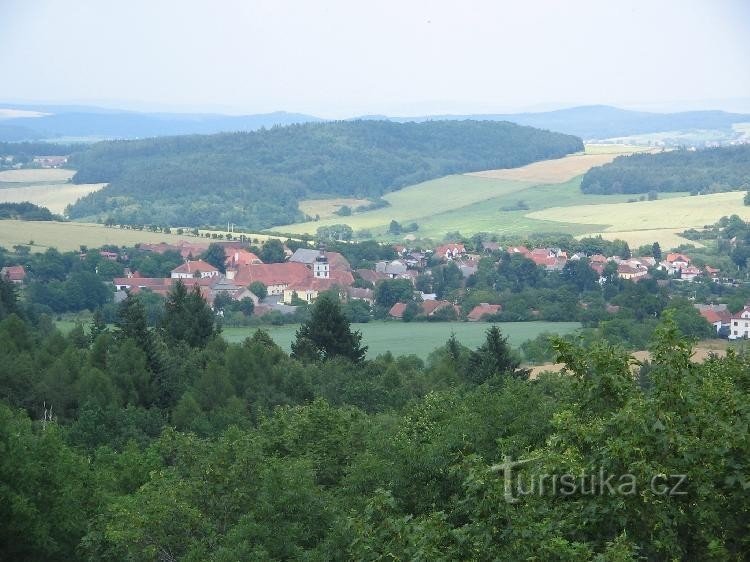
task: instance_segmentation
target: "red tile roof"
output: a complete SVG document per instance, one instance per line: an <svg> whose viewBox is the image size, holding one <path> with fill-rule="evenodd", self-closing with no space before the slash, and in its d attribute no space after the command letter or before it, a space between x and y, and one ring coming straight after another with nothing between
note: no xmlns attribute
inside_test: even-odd
<svg viewBox="0 0 750 562"><path fill-rule="evenodd" d="M218 272L218 269L212 265L202 260L197 260L195 261L188 261L173 269L172 273L194 274L195 272L208 273Z"/></svg>
<svg viewBox="0 0 750 562"><path fill-rule="evenodd" d="M264 262L255 254L247 250L241 249L232 251L231 248L229 252L225 252L227 255L225 262L226 267L237 267L243 265L260 264Z"/></svg>
<svg viewBox="0 0 750 562"><path fill-rule="evenodd" d="M488 315L493 315L498 313L502 311L502 306L498 304L481 303L472 309L467 316L468 320L473 321L479 321L483 316Z"/></svg>
<svg viewBox="0 0 750 562"><path fill-rule="evenodd" d="M396 318L402 318L407 305L399 302L393 305L389 311L389 316Z"/></svg>
<svg viewBox="0 0 750 562"><path fill-rule="evenodd" d="M285 263L257 264L240 267L235 277L235 282L244 285L248 285L255 281L259 281L267 286L276 285L291 285L299 283L312 276L312 272L302 263L290 262Z"/></svg>
<svg viewBox="0 0 750 562"><path fill-rule="evenodd" d="M0 271L4 277L7 277L9 281L18 282L23 281L25 277L26 273L23 266L19 265L15 266L9 266L3 267Z"/></svg>

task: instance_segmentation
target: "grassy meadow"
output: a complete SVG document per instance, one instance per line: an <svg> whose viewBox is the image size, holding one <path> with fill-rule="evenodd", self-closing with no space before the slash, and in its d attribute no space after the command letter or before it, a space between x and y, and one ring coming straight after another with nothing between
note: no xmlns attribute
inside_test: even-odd
<svg viewBox="0 0 750 562"><path fill-rule="evenodd" d="M398 321L376 321L368 323L352 325L353 329L361 331L363 335L363 343L368 346L368 357L372 358L387 351L396 356L414 354L424 359L436 348L444 344L453 332L460 343L474 349L484 342L486 330L493 324L482 322L438 322L434 323L418 322L406 323ZM515 322L496 324L508 338L511 345L516 347L544 332L562 334L571 333L581 326L575 322ZM277 344L288 351L298 329L297 325L263 327ZM228 328L224 327L223 336L230 342L240 342L255 332L257 328Z"/></svg>
<svg viewBox="0 0 750 562"><path fill-rule="evenodd" d="M27 201L50 209L54 213L63 214L66 206L73 203L82 197L100 189L107 184L73 184L68 182L74 174L74 170L58 169L20 169L18 170L8 170L0 172L0 202L23 202Z"/></svg>
<svg viewBox="0 0 750 562"><path fill-rule="evenodd" d="M303 200L299 202L299 208L302 212L311 217L318 215L320 219L332 218L339 215L334 214L343 206L348 206L353 209L355 207L369 204L370 200L366 199L348 198L333 198L329 199L315 199Z"/></svg>
<svg viewBox="0 0 750 562"><path fill-rule="evenodd" d="M557 206L530 213L528 217L536 220L557 221L589 225L598 223L602 227L591 232L609 238L621 238L633 245L648 243L658 240L664 247L672 247L681 243L693 243L676 235L689 228L699 228L717 221L722 216L736 214L746 220L750 220L750 207L743 205L744 192L727 192L705 195L672 197L667 199L663 193L658 200L626 203L582 204L571 206Z"/></svg>

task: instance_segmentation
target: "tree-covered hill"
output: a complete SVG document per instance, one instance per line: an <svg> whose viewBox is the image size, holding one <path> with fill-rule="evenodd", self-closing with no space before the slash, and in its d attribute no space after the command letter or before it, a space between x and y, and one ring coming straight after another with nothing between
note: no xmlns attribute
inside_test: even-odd
<svg viewBox="0 0 750 562"><path fill-rule="evenodd" d="M611 163L588 170L582 181L581 188L583 192L600 194L690 191L694 193L724 191L739 189L747 189L750 185L750 144L693 151L682 150L652 154L636 154L629 156L620 156Z"/></svg>
<svg viewBox="0 0 750 562"><path fill-rule="evenodd" d="M109 186L80 200L70 210L70 217L110 217L119 223L146 223L198 225L234 223L254 229L295 222L304 218L296 203L303 198L326 196L375 197L414 183L455 173L520 166L539 160L556 158L584 149L580 138L502 122L455 121L400 124L382 121L353 121L294 125L253 132L104 142L72 155L69 165L78 170L74 183L109 182Z"/></svg>

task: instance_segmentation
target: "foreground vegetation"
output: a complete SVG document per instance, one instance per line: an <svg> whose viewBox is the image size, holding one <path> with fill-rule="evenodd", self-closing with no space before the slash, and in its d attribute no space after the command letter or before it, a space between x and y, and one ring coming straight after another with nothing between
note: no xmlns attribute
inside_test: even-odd
<svg viewBox="0 0 750 562"><path fill-rule="evenodd" d="M90 334L76 328L64 337L43 317L35 317L17 303L11 285L0 282L0 518L0 558L18 560L229 560L252 559L609 560L742 560L748 550L748 497L750 362L733 354L698 365L690 363L690 347L667 317L652 341L653 363L633 372L625 353L600 342L587 349L560 342L558 352L569 372L529 381L498 330L488 330L484 344L471 351L452 338L425 362L415 358L362 360L363 345L331 300L322 299L296 339L291 358L261 331L237 345L219 339L209 312L198 295L176 288L168 300L166 317L155 330L147 328L143 307L134 296L123 302L114 331L97 322ZM519 494L517 484L544 475L612 476L612 491L597 480L566 491ZM496 463L531 458L508 475Z"/></svg>

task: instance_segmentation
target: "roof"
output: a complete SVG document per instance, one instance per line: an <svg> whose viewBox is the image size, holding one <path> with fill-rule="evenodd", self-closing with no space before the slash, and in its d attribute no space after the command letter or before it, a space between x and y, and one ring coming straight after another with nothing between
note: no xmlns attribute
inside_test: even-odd
<svg viewBox="0 0 750 562"><path fill-rule="evenodd" d="M197 272L205 273L214 272L218 272L218 269L209 263L202 260L196 260L194 261L188 261L173 269L171 273L176 273L193 274Z"/></svg>
<svg viewBox="0 0 750 562"><path fill-rule="evenodd" d="M468 319L472 321L476 321L480 320L483 316L488 315L492 315L502 311L502 305L497 304L480 303L471 310L467 316Z"/></svg>
<svg viewBox="0 0 750 562"><path fill-rule="evenodd" d="M433 314L440 309L447 307L445 306L451 307L452 305L450 302L442 300L429 300L421 303L422 313L428 316Z"/></svg>
<svg viewBox="0 0 750 562"><path fill-rule="evenodd" d="M389 315L395 318L402 318L407 306L406 303L400 303L400 302L393 305L389 311Z"/></svg>
<svg viewBox="0 0 750 562"><path fill-rule="evenodd" d="M449 253L454 254L459 253L465 253L465 248L464 244L460 243L449 243L442 245L438 246L435 250L435 254L443 256L447 255Z"/></svg>
<svg viewBox="0 0 750 562"><path fill-rule="evenodd" d="M690 258L682 254L678 253L669 253L666 258L667 263L672 263L675 261L683 261L687 263L691 262L690 261Z"/></svg>
<svg viewBox="0 0 750 562"><path fill-rule="evenodd" d="M167 251L174 251L180 254L184 259L191 255L195 256L200 254L207 250L209 243L196 243L184 241L181 241L176 244L159 243L157 244L140 244L138 248L144 251L149 251L162 254Z"/></svg>
<svg viewBox="0 0 750 562"><path fill-rule="evenodd" d="M320 250L305 248L298 248L289 259L289 262L300 263L307 265L312 265L320 254ZM350 270L351 268L349 263L343 255L337 252L332 252L326 251L325 254L331 269L336 268Z"/></svg>
<svg viewBox="0 0 750 562"><path fill-rule="evenodd" d="M368 269L358 269L354 272L363 280L374 284L380 281L388 278L387 274Z"/></svg>
<svg viewBox="0 0 750 562"><path fill-rule="evenodd" d="M226 255L225 263L227 267L236 267L242 265L247 265L263 263L261 259L256 254L244 249L237 249L233 251L231 249Z"/></svg>
<svg viewBox="0 0 750 562"><path fill-rule="evenodd" d="M706 319L709 323L714 324L719 323L728 323L732 315L727 312L729 311L721 311L710 309L704 309L699 311L702 317Z"/></svg>
<svg viewBox="0 0 750 562"><path fill-rule="evenodd" d="M276 285L290 285L299 283L305 279L312 276L312 272L302 263L288 263L256 264L240 267L235 276L235 281L244 285L248 285L255 281L259 281L267 286Z"/></svg>
<svg viewBox="0 0 750 562"><path fill-rule="evenodd" d="M374 297L374 293L372 289L353 287L348 287L347 292L348 296L353 299L372 300Z"/></svg>
<svg viewBox="0 0 750 562"><path fill-rule="evenodd" d="M0 269L2 276L6 277L11 281L16 281L14 282L22 281L25 277L26 273L24 267L20 265L15 266L7 266Z"/></svg>
<svg viewBox="0 0 750 562"><path fill-rule="evenodd" d="M507 249L508 254L509 253L514 254L521 254L525 255L529 253L529 251L527 247L523 246L512 246Z"/></svg>

